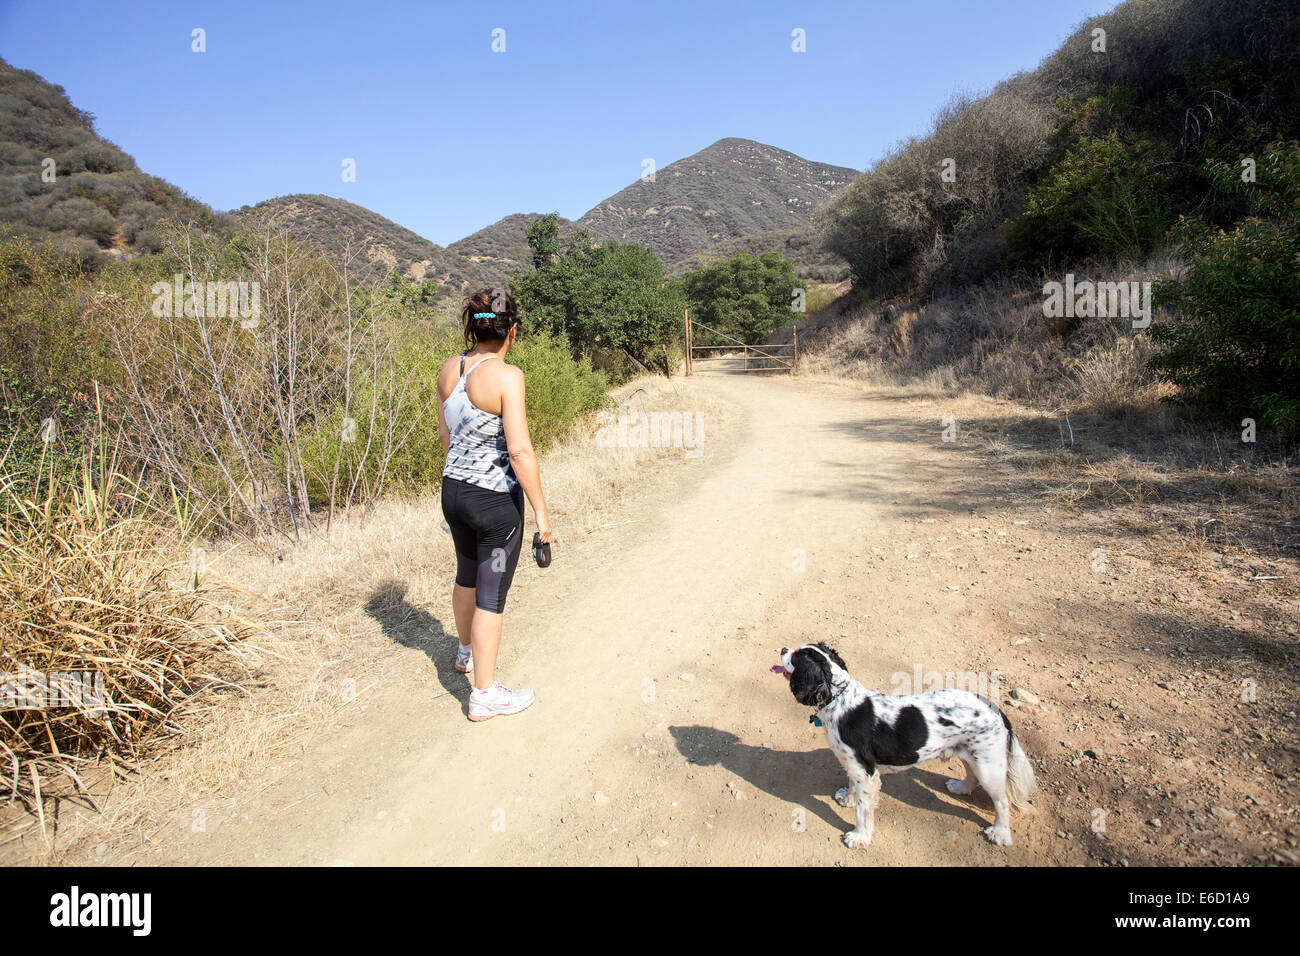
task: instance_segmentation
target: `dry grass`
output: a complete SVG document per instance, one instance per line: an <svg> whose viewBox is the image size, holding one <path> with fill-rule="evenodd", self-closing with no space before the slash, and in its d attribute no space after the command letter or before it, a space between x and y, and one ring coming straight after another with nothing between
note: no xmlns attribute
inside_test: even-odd
<svg viewBox="0 0 1300 956"><path fill-rule="evenodd" d="M167 554L162 529L145 516L141 493L122 478L103 450L76 472L42 459L36 476L6 474L0 480L0 679L8 679L6 699L0 701L0 756L5 770L0 789L43 816L45 797L88 792L87 768L121 777L134 768L158 734L179 732L180 714L223 692L240 689L232 680L246 674L244 641L255 629L240 617L222 613L204 592L185 581L185 563Z"/></svg>
<svg viewBox="0 0 1300 956"><path fill-rule="evenodd" d="M847 295L812 317L801 335L801 371L836 379L864 379L897 387L918 386L952 396L969 392L1010 399L1053 411L1146 416L1155 414L1172 391L1145 367L1152 350L1147 336L1133 331L1129 319L1071 319L1065 328L1044 317L1042 284L1021 284L999 278L922 302L875 302L855 305ZM1175 274L1182 266L1160 251L1143 262L1098 262L1079 273L1116 281L1144 281Z"/></svg>
<svg viewBox="0 0 1300 956"><path fill-rule="evenodd" d="M806 280L807 292L804 306L809 315L816 314L840 296L849 286L848 282L834 283L829 283Z"/></svg>
<svg viewBox="0 0 1300 956"><path fill-rule="evenodd" d="M37 826L31 818L10 821L9 851L45 862L65 862L83 857L90 847L123 839L147 846L152 833L186 809L217 801L277 759L298 751L381 679L392 640L384 634L376 612L400 603L413 609L447 605L455 562L449 539L441 529L441 503L435 495L406 498L390 496L335 526L334 533L270 554L242 541L211 547L203 582L234 613L256 617L267 629L244 660L257 679L246 683L248 696L209 701L207 710L190 714L174 747L157 750L143 771L127 780L102 779L97 813L71 808L52 848L33 838ZM651 475L671 480L672 468L684 458L680 449L602 447L594 419L580 423L544 457L541 468L556 537L555 554L562 561L566 543L615 522L630 496ZM717 443L728 430L728 409L678 381L646 376L618 389L613 398L631 409L703 412L706 442Z"/></svg>
<svg viewBox="0 0 1300 956"><path fill-rule="evenodd" d="M1066 367L1075 392L1069 404L1075 409L1110 415L1129 413L1136 410L1153 411L1161 407L1162 400L1175 394L1176 390L1171 384L1153 379L1145 364L1153 351L1149 339L1113 334L1109 339L1092 346L1082 355L1069 361Z"/></svg>

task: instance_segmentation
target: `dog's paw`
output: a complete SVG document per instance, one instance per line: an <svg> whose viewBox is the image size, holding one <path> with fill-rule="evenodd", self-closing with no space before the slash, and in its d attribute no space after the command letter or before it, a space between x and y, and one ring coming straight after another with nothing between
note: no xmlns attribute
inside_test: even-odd
<svg viewBox="0 0 1300 956"><path fill-rule="evenodd" d="M850 849L858 849L867 847L870 844L872 837L870 833L866 833L856 830L852 830L842 834L842 840L846 847Z"/></svg>
<svg viewBox="0 0 1300 956"><path fill-rule="evenodd" d="M974 791L974 784L966 780L959 780L954 778L946 780L946 787L951 794L964 796L969 795Z"/></svg>
<svg viewBox="0 0 1300 956"><path fill-rule="evenodd" d="M856 802L853 790L847 787L842 787L835 792L834 797L835 801L842 807L850 808L854 807Z"/></svg>
<svg viewBox="0 0 1300 956"><path fill-rule="evenodd" d="M1002 827L990 826L985 828L983 832L990 841L999 846L1009 846L1013 844L1011 833L1009 827Z"/></svg>

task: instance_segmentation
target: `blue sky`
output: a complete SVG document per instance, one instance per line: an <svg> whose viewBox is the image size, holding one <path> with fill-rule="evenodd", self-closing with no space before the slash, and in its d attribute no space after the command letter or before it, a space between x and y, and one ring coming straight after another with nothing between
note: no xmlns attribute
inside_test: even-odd
<svg viewBox="0 0 1300 956"><path fill-rule="evenodd" d="M176 2L0 0L0 56L65 88L74 104L96 116L98 132L134 156L140 166L222 211L290 192L321 193L355 201L444 246L512 212L557 212L572 219L638 178L647 156L660 168L729 135L758 140L812 160L865 169L900 139L925 132L936 109L955 91L982 91L1018 70L1031 69L1087 17L1114 8L1114 0L920 0L916 2L715 2L696 0L483 3L403 2ZM205 29L207 53L191 52L194 28ZM791 52L791 32L805 30L807 52ZM505 53L492 53L492 31L505 30ZM340 178L345 158L356 160L356 182Z"/></svg>

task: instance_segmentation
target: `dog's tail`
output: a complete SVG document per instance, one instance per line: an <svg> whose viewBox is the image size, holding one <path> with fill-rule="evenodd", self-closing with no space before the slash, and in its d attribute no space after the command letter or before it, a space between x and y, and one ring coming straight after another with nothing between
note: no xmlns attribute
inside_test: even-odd
<svg viewBox="0 0 1300 956"><path fill-rule="evenodd" d="M1027 805L1029 796L1035 786L1035 778L1033 769L1018 739L1008 724L1008 765L1006 782L1008 799L1014 807L1022 807Z"/></svg>

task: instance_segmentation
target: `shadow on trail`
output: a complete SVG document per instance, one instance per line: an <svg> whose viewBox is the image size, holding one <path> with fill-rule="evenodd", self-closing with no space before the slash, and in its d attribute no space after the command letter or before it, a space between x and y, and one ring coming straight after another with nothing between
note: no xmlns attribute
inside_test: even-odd
<svg viewBox="0 0 1300 956"><path fill-rule="evenodd" d="M874 416L821 423L818 430L875 444L876 460L826 458L818 464L836 479L826 489L792 487L785 493L802 498L829 498L889 504L903 518L941 517L945 514L977 517L987 512L1008 512L1057 505L1123 523L1158 521L1216 548L1249 548L1279 559L1293 559L1300 542L1292 515L1296 484L1274 467L1282 460L1275 449L1245 445L1220 432L1195 432L1185 425L1165 432L1126 426L1122 418L1080 414L1071 418L1073 445L1061 418L1007 415L951 420L937 410L928 421L904 416ZM898 455L907 458L907 475L913 486L934 490L917 494L900 487L889 466ZM926 448L940 455L912 456L908 448ZM945 425L952 425L951 441L945 441Z"/></svg>
<svg viewBox="0 0 1300 956"><path fill-rule="evenodd" d="M435 666L439 681L445 691L467 702L470 686L468 676L455 671L454 664L456 637L446 632L441 621L406 600L407 583L389 578L378 585L365 604L365 611L380 624L385 636L405 647L424 652Z"/></svg>
<svg viewBox="0 0 1300 956"><path fill-rule="evenodd" d="M699 766L720 765L757 788L782 801L802 806L842 833L854 826L854 811L833 804L833 792L846 783L845 775L834 755L824 745L809 751L778 751L741 743L735 734L711 726L670 726L676 746L689 763ZM977 823L981 829L991 823L991 805L981 790L967 800L989 805L990 818L983 817L971 806L952 803L946 792L946 776L930 771L913 769L904 773L883 776L882 792L885 797L900 801L918 809ZM884 803L877 811L877 824L887 817L888 807Z"/></svg>

